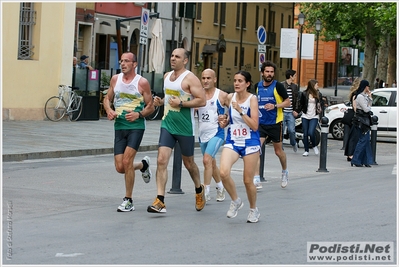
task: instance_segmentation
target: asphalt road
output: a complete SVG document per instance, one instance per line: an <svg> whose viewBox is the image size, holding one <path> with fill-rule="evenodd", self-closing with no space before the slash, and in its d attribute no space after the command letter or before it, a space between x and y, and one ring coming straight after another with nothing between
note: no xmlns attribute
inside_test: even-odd
<svg viewBox="0 0 399 267"><path fill-rule="evenodd" d="M70 264L141 265L176 264L227 265L238 264L253 265L288 264L307 265L307 242L378 241L394 242L397 249L397 198L396 143L378 143L377 164L370 168L350 167L341 151L342 141L328 140L327 172L318 172L319 157L312 154L308 157L302 157L301 147L296 154L286 145L290 182L286 189L280 188L280 168L278 160L270 146L266 147L265 177L267 181L258 193L257 204L261 214L259 224L246 223L249 208L242 180L242 160L237 161L232 170L232 176L236 183L239 196L243 199L244 205L236 218L228 219L226 215L230 202L230 197L220 203L215 201L215 189L212 181L212 199L200 213L194 209L194 188L187 172L183 166L181 185L184 194L166 194L167 214L150 214L146 210L156 196L155 177L148 185L143 182L138 171L133 197L136 211L119 214L116 210L124 195L124 179L114 170L113 156L109 154L94 156L3 162L3 264L63 265ZM138 160L148 154L155 163L156 151L138 152ZM200 150L196 148L195 159L202 173ZM171 188L173 163L172 159L169 166L169 178L167 189ZM156 167L152 163L151 168L154 175Z"/></svg>

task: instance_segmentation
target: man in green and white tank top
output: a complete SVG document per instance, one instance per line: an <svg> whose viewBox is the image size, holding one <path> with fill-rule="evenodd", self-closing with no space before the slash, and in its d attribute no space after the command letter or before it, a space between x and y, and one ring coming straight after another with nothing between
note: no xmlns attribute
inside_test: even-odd
<svg viewBox="0 0 399 267"><path fill-rule="evenodd" d="M194 161L195 127L194 122L194 109L200 107L205 106L206 102L205 94L200 81L193 73L185 69L185 66L188 62L189 54L184 48L176 48L172 53L170 60L172 71L164 74L164 90L165 96L163 100L158 97L154 98L154 105L164 105L164 115L162 119L158 152L158 162L156 174L157 184L157 196L152 205L148 206L147 211L150 212L161 213L166 212L166 207L164 201L167 179L167 168L173 149L178 141L180 145L183 162L189 173L195 185L196 197L196 202L195 206L197 211L202 210L205 205L204 187L201 183L199 170L197 165Z"/></svg>

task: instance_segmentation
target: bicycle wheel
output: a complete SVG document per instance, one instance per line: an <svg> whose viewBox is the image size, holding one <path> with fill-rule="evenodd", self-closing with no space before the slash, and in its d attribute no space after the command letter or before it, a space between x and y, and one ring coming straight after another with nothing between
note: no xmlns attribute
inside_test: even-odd
<svg viewBox="0 0 399 267"><path fill-rule="evenodd" d="M66 112L66 104L64 100L57 96L52 96L54 97L49 98L46 103L44 109L45 114L48 119L52 121L57 121L61 120L64 116Z"/></svg>
<svg viewBox="0 0 399 267"><path fill-rule="evenodd" d="M82 97L81 96L77 96L75 97L74 97L72 102L71 105L69 113L68 111L68 116L70 121L74 121L78 120L81 115L83 106L82 99Z"/></svg>
<svg viewBox="0 0 399 267"><path fill-rule="evenodd" d="M148 116L145 118L149 120L154 120L158 115L160 110L160 106L154 106L155 109L153 113L152 113Z"/></svg>

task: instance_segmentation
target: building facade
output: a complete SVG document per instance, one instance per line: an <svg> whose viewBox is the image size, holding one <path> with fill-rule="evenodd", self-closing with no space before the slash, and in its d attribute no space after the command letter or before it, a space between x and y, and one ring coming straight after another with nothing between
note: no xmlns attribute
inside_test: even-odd
<svg viewBox="0 0 399 267"><path fill-rule="evenodd" d="M9 2L2 2L2 66L2 110L3 120L44 120L44 104L48 98L58 93L58 84L70 84L72 75L73 40L76 9L75 3L59 3L35 2L31 3Z"/></svg>
<svg viewBox="0 0 399 267"><path fill-rule="evenodd" d="M184 3L158 2L154 3L132 2L107 3L103 2L73 3L50 2L18 3L2 3L2 20L7 22L7 27L3 27L2 47L3 73L2 87L3 95L2 111L4 120L45 120L43 108L48 97L58 94L58 84L72 84L72 58L87 55L91 65L102 73L115 74L119 67L119 53L129 50L138 56L140 65L138 72L149 80L153 91L162 92L163 74L170 70L170 54L175 47L183 47L191 53L188 68L201 78L202 69L211 68L217 73L218 87L228 92L233 92L233 76L239 70L245 70L251 73L254 84L261 79L259 68L261 61L258 45L257 31L260 25L264 27L267 34L265 56L261 59L273 61L278 66L274 77L280 81L285 80L285 71L290 68L297 70L297 58L280 58L281 42L281 28L297 28L297 17L299 13L294 3L272 3L252 2L244 3L222 2ZM149 72L148 60L152 25L156 18L155 15L162 20L162 29L165 58L163 73ZM325 53L322 42L319 42L318 76L319 84L322 88L327 80L331 83L335 67L329 63L325 63L323 57ZM140 44L140 18L143 7L148 9L152 17L148 23L148 44ZM308 79L314 77L315 60L302 60L301 86L306 85ZM20 14L28 14L29 23L20 17ZM24 79L14 79L16 73Z"/></svg>
<svg viewBox="0 0 399 267"><path fill-rule="evenodd" d="M259 26L263 26L267 32L265 60L270 60L278 66L275 74L275 78L280 81L285 80L285 70L292 67L292 59L284 58L280 58L280 28L294 28L294 3L265 3L261 2L235 3L231 2L221 3L202 2L204 3L197 3L196 10L196 17L194 21L194 41L192 69L200 77L202 70L208 68L215 70L218 78L218 87L228 92L233 92L233 82L234 74L239 70L245 70L251 73L251 75L254 83L261 79L259 68L261 62L258 47L259 42L257 36L257 30Z"/></svg>

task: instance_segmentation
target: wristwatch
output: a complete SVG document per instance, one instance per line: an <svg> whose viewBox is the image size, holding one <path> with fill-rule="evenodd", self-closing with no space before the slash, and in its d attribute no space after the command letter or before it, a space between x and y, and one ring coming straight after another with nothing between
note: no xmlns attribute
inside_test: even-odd
<svg viewBox="0 0 399 267"><path fill-rule="evenodd" d="M240 112L241 117L242 116L246 114L242 111L243 112Z"/></svg>
<svg viewBox="0 0 399 267"><path fill-rule="evenodd" d="M181 100L179 106L181 109L183 106L183 102Z"/></svg>
<svg viewBox="0 0 399 267"><path fill-rule="evenodd" d="M139 113L139 118L144 118L141 112L137 112Z"/></svg>

